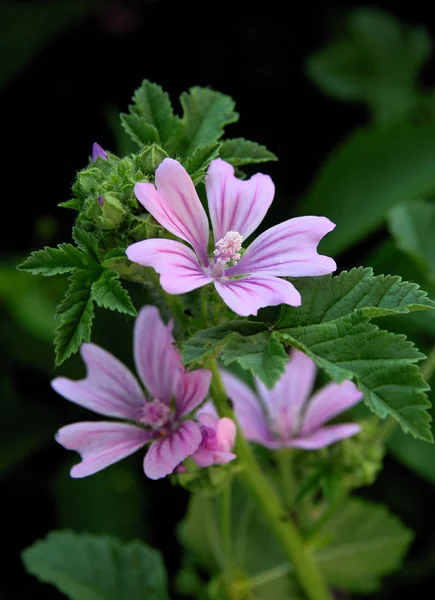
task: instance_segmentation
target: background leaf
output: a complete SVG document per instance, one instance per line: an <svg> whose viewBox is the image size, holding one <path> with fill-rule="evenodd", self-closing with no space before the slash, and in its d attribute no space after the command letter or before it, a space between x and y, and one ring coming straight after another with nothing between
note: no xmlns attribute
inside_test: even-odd
<svg viewBox="0 0 435 600"><path fill-rule="evenodd" d="M44 541L38 541L23 552L22 557L27 570L44 582L53 584L72 600L117 600L124 598L131 600L168 600L165 569L159 552L138 541L123 545L114 538L62 532L51 532Z"/></svg>

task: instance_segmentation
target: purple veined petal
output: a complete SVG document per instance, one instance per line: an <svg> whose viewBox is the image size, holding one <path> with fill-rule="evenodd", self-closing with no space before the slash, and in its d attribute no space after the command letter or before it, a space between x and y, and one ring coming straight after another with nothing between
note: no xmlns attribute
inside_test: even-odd
<svg viewBox="0 0 435 600"><path fill-rule="evenodd" d="M199 369L189 372L183 372L177 382L174 392L177 417L182 417L197 408L204 400L208 393L212 377L212 373L207 369Z"/></svg>
<svg viewBox="0 0 435 600"><path fill-rule="evenodd" d="M172 323L165 325L160 316L157 308L153 306L144 306L140 311L136 319L134 330L134 355L137 370L145 387L148 391L151 397L169 404L175 390L176 383L183 369L179 352L174 345L174 340L171 333Z"/></svg>
<svg viewBox="0 0 435 600"><path fill-rule="evenodd" d="M348 380L338 384L332 382L326 385L315 393L308 404L303 420L302 434L308 434L323 425L325 422L342 413L359 402L363 397L363 393L359 391L355 384L352 381Z"/></svg>
<svg viewBox="0 0 435 600"><path fill-rule="evenodd" d="M251 389L237 377L226 371L221 370L222 379L228 396L233 404L235 414L244 435L250 441L254 441L263 444L273 440L259 400Z"/></svg>
<svg viewBox="0 0 435 600"><path fill-rule="evenodd" d="M71 477L78 478L89 476L134 453L152 439L153 433L130 424L111 422L81 422L62 427L56 434L56 441L67 449L79 452L83 460L71 469Z"/></svg>
<svg viewBox="0 0 435 600"><path fill-rule="evenodd" d="M264 218L273 200L275 189L273 182L269 176L258 173L248 180L244 181L237 179L234 174L234 168L228 163L218 158L210 164L205 181L208 202L215 242L224 237L228 231L238 231L245 239L257 228Z"/></svg>
<svg viewBox="0 0 435 600"><path fill-rule="evenodd" d="M331 258L317 253L317 245L324 236L335 228L335 224L325 217L305 216L288 220L267 230L254 240L236 265L226 270L225 274L229 276L260 273L273 276L314 276L328 274L336 270L336 262Z"/></svg>
<svg viewBox="0 0 435 600"><path fill-rule="evenodd" d="M187 172L178 161L166 157L157 169L155 175L156 187L149 183L137 183L134 189L136 197L151 215L166 229L175 235L191 244L205 266L208 266L207 248L209 233L209 226L206 213L200 201L194 185Z"/></svg>
<svg viewBox="0 0 435 600"><path fill-rule="evenodd" d="M146 400L145 396L136 379L126 366L111 354L93 343L82 345L80 351L87 368L87 374L86 378L76 381L62 377L55 378L51 383L54 390L65 398L96 413L112 417L135 420L138 412Z"/></svg>
<svg viewBox="0 0 435 600"><path fill-rule="evenodd" d="M162 478L172 473L179 464L194 453L198 448L202 440L202 435L199 426L192 421L185 421L180 427L163 438L152 443L149 448L144 460L144 469L145 473L149 478L154 480Z"/></svg>
<svg viewBox="0 0 435 600"><path fill-rule="evenodd" d="M282 440L288 439L302 426L301 413L302 409L312 390L316 375L316 367L314 361L305 354L293 348L290 356L290 360L286 365L284 373L272 389L268 389L261 380L255 377L255 383L260 396L265 404L275 431L279 434Z"/></svg>
<svg viewBox="0 0 435 600"><path fill-rule="evenodd" d="M301 303L301 296L292 283L276 277L266 276L249 276L235 280L216 280L215 285L218 293L231 310L241 316L256 315L259 309L263 307L285 304L298 307Z"/></svg>
<svg viewBox="0 0 435 600"><path fill-rule="evenodd" d="M205 274L198 261L197 257L193 251L181 242L165 239L149 239L130 245L126 251L127 257L132 261L144 266L148 266L154 268L156 272L160 274L160 283L166 292L172 294L183 294L203 286L212 281L212 277Z"/></svg>
<svg viewBox="0 0 435 600"><path fill-rule="evenodd" d="M300 436L288 442L287 446L310 450L316 450L325 447L343 439L350 437L360 432L361 428L360 425L352 423L345 423L343 424L333 425L322 427L315 431L309 434Z"/></svg>
<svg viewBox="0 0 435 600"><path fill-rule="evenodd" d="M100 158L104 160L108 160L108 155L106 151L97 143L94 143L92 147L92 154L91 158L92 162L94 162L99 158Z"/></svg>

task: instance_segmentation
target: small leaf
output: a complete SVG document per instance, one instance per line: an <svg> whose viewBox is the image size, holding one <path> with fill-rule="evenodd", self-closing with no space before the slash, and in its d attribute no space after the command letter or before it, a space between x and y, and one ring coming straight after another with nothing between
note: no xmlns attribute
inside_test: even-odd
<svg viewBox="0 0 435 600"><path fill-rule="evenodd" d="M315 277L298 278L293 281L303 297L302 307L283 306L275 327L278 329L326 322L356 312L368 317L379 317L435 308L435 304L417 284L404 281L398 276L385 275L373 276L373 269L358 267L334 277L330 275Z"/></svg>
<svg viewBox="0 0 435 600"><path fill-rule="evenodd" d="M201 360L210 355L216 354L219 349L226 343L226 338L232 336L233 332L239 333L243 336L254 334L266 330L268 325L260 322L236 320L222 325L197 332L183 344L181 354L183 363L187 365L195 361Z"/></svg>
<svg viewBox="0 0 435 600"><path fill-rule="evenodd" d="M234 139L228 139L224 141L219 152L219 157L235 166L240 166L249 164L266 162L279 160L278 158L264 146L255 142L249 141L243 138L236 138Z"/></svg>
<svg viewBox="0 0 435 600"><path fill-rule="evenodd" d="M97 305L101 307L135 316L137 312L132 303L128 292L123 288L118 275L115 271L105 269L102 273L99 279L92 284L92 289L91 296Z"/></svg>
<svg viewBox="0 0 435 600"><path fill-rule="evenodd" d="M182 94L180 100L183 110L182 126L183 128L184 150L181 154L185 157L191 156L197 147L218 141L223 134L225 126L238 120L239 115L234 111L235 105L234 101L228 96L208 88L194 87Z"/></svg>
<svg viewBox="0 0 435 600"><path fill-rule="evenodd" d="M435 283L435 246L434 242L435 220L435 205L430 202L420 200L395 207L390 214L390 230L399 248L408 254L412 256L422 270L423 274Z"/></svg>
<svg viewBox="0 0 435 600"><path fill-rule="evenodd" d="M192 155L188 157L184 164L186 170L190 175L195 185L203 178L212 160L213 160L219 156L219 150L221 147L221 142L216 142L204 145L203 145L196 148Z"/></svg>
<svg viewBox="0 0 435 600"><path fill-rule="evenodd" d="M274 334L270 335L268 331L245 337L239 334L235 333L228 338L222 349L221 358L222 362L226 365L236 362L244 369L249 369L253 375L258 377L271 389L285 371L285 366L289 359L288 354L280 341Z"/></svg>
<svg viewBox="0 0 435 600"><path fill-rule="evenodd" d="M71 600L119 600L123 598L130 600L168 600L166 573L160 553L139 541L134 541L128 544L122 544L117 539L106 536L79 534L66 531L50 532L45 540L37 542L23 551L22 558L27 571L37 577L42 582L54 585Z"/></svg>
<svg viewBox="0 0 435 600"><path fill-rule="evenodd" d="M122 124L127 133L137 142L140 144L160 143L164 145L174 136L175 131L179 129L179 119L174 115L171 103L168 94L158 85L144 79L141 85L135 92L133 98L134 104L129 106L130 115L122 114L121 119Z"/></svg>
<svg viewBox="0 0 435 600"><path fill-rule="evenodd" d="M326 547L315 551L315 558L330 584L339 588L359 593L371 593L379 587L381 577L398 569L414 535L394 516L390 514L384 506L355 499L349 499L335 514L320 533L329 537Z"/></svg>
<svg viewBox="0 0 435 600"><path fill-rule="evenodd" d="M50 276L70 272L78 268L84 268L86 264L85 254L73 245L65 243L57 246L57 248L51 248L47 246L40 250L32 252L28 258L17 268L20 270L27 271L36 274L40 273L46 276Z"/></svg>
<svg viewBox="0 0 435 600"><path fill-rule="evenodd" d="M99 275L99 271L76 270L74 274L70 277L70 285L65 297L58 307L56 316L60 318L61 322L56 331L56 336L54 341L56 354L56 367L61 364L74 353L77 351L82 343L90 341L91 330L94 313L91 295L91 289L92 285Z"/></svg>
<svg viewBox="0 0 435 600"><path fill-rule="evenodd" d="M76 243L79 248L93 257L95 263L100 263L99 255L98 240L92 233L79 228L80 227L75 226L72 231L73 237Z"/></svg>
<svg viewBox="0 0 435 600"><path fill-rule="evenodd" d="M77 198L73 198L64 202L60 202L57 206L76 210L80 210L81 206L80 205L80 200Z"/></svg>

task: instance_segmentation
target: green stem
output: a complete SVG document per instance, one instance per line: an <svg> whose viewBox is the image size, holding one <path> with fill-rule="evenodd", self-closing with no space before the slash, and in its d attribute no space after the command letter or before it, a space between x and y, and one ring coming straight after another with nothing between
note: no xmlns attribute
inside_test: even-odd
<svg viewBox="0 0 435 600"><path fill-rule="evenodd" d="M231 517L231 498L232 494L231 481L223 490L220 497L220 528L222 548L224 557L227 574L232 572L232 556L232 540Z"/></svg>
<svg viewBox="0 0 435 600"><path fill-rule="evenodd" d="M293 476L292 461L292 449L283 449L275 453L275 457L279 472L283 495L286 506L289 512L292 509L295 497L295 484Z"/></svg>
<svg viewBox="0 0 435 600"><path fill-rule="evenodd" d="M290 518L271 484L252 453L251 447L238 427L238 433L234 450L238 458L238 463L243 467L241 474L245 484L251 491L263 513L265 519L279 541L289 561L293 566L297 577L308 598L312 600L332 600L332 596L325 581L310 552L304 545L303 538ZM207 365L213 373L213 377L210 390L219 414L236 420L227 400L227 395L215 360L211 359Z"/></svg>

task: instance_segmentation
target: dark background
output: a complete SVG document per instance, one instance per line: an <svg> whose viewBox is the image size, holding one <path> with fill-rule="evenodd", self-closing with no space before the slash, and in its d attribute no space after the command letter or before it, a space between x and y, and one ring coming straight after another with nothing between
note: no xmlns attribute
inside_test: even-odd
<svg viewBox="0 0 435 600"><path fill-rule="evenodd" d="M1 80L3 166L2 173L2 241L5 261L18 261L33 249L69 240L73 214L55 205L68 199L76 171L86 165L94 140L109 149L116 149L116 136L107 116L126 109L132 93L145 77L167 89L176 107L179 94L193 85L210 86L235 98L241 121L227 129L231 137L242 136L266 145L281 161L265 166L288 205L275 204L269 222L276 223L282 210L287 217L329 149L367 118L364 109L325 98L303 74L306 57L324 42L333 26L355 3L220 2L189 3L160 0L130 2L95 2L30 51L17 69ZM0 475L3 553L0 586L0 599L61 598L60 594L23 573L18 552L56 527L108 531L109 516L116 514L123 525L111 525L111 533L128 536L132 532L162 549L170 573L180 565L173 529L185 511L186 494L166 481L131 483L125 500L120 471L116 499L107 497L111 488L104 481L91 500L86 482L69 483L64 469L60 486L53 482L65 461L65 451L52 442L50 433L33 442L31 425L26 424L30 450ZM363 494L385 503L418 534L404 571L386 579L383 592L370 598L408 598L411 593L418 598L435 592L433 568L435 526L432 518L435 501L434 488L389 458L378 482ZM32 416L36 404L52 415L45 425L49 432L83 414L76 407L67 405L47 385L53 376L51 347L26 335L19 337L9 317L7 303L2 303L1 368L3 385L13 385L14 394L24 399ZM33 20L35 3L15 3L2 6L0 71L33 39L42 23ZM435 17L429 3L377 2L376 6L394 13L407 23L422 24L435 36ZM125 322L120 316L97 317L96 342L115 349L118 332ZM341 259L341 267L352 266L372 246L372 239ZM80 372L80 363L75 359L61 373ZM434 62L424 72L426 81L435 82ZM131 361L130 345L124 345L118 355ZM72 502L61 505L59 497L71 494ZM133 471L139 471L141 456L131 462ZM17 413L16 429L20 431L22 413ZM84 514L99 505L101 514ZM134 501L140 508L127 514ZM48 10L44 21L56 18ZM68 10L69 2L56 2Z"/></svg>

